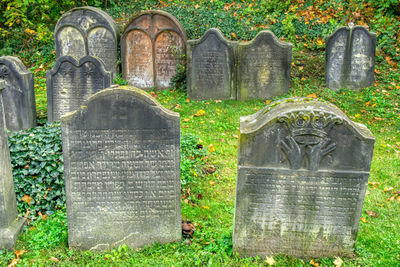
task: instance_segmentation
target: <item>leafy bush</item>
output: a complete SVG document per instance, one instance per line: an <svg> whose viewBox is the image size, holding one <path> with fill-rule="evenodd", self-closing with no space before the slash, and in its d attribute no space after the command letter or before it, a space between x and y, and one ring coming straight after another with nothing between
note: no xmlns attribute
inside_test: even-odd
<svg viewBox="0 0 400 267"><path fill-rule="evenodd" d="M204 164L203 160L207 153L206 149L202 145L198 143L199 138L193 135L188 134L186 135L181 135L181 183L183 186L192 183L196 183L196 178L202 173L201 169Z"/></svg>
<svg viewBox="0 0 400 267"><path fill-rule="evenodd" d="M14 181L19 213L24 214L29 210L29 218L36 218L41 214L52 214L55 210L65 206L65 193L64 189L62 147L61 132L59 123L54 124L47 124L41 127L32 128L28 130L15 133L9 137L9 142Z"/></svg>

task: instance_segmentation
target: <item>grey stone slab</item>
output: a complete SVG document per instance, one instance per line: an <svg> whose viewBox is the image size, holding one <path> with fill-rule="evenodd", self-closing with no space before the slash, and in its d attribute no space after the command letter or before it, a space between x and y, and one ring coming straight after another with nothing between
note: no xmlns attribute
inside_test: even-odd
<svg viewBox="0 0 400 267"><path fill-rule="evenodd" d="M262 98L268 98L281 95L287 93L290 87L290 74L292 58L292 44L280 41L271 31L261 31L252 41L239 44L238 50L237 75L237 95L238 100L244 100Z"/></svg>
<svg viewBox="0 0 400 267"><path fill-rule="evenodd" d="M17 208L14 187L8 140L5 128L5 120L2 96L0 96L0 249L12 249L14 246L20 232L21 232L22 228L26 221L25 217L20 219L17 215ZM6 83L0 79L0 91L3 91L6 87Z"/></svg>
<svg viewBox="0 0 400 267"><path fill-rule="evenodd" d="M78 60L75 58L68 56L64 56L57 59L54 66L46 75L47 90L48 120L50 122L55 121L60 119L62 115L80 108L81 104L92 95L111 85L112 80L112 76L111 72L106 71L103 64L100 59L90 56L86 56Z"/></svg>
<svg viewBox="0 0 400 267"><path fill-rule="evenodd" d="M148 94L139 89L127 86L106 89L89 98L80 109L61 117L65 175L69 246L86 250L97 250L106 249L124 244L134 248L142 247L155 242L161 243L181 241L180 185L180 124L179 114L165 109Z"/></svg>
<svg viewBox="0 0 400 267"><path fill-rule="evenodd" d="M55 39L56 57L69 56L75 57L79 59L88 55L100 58L105 65L106 70L112 73L114 79L118 72L118 56L119 28L113 19L105 12L97 8L86 6L72 9L63 15L57 22L54 35Z"/></svg>
<svg viewBox="0 0 400 267"><path fill-rule="evenodd" d="M2 91L3 102L4 106L6 123L6 128L11 132L28 129L36 126L36 110L33 77L32 73L30 72L18 58L10 56L2 56L0 59L0 80L4 80L5 84L5 90Z"/></svg>
<svg viewBox="0 0 400 267"><path fill-rule="evenodd" d="M164 89L169 87L171 78L176 74L177 66L181 61L181 57L185 55L186 34L184 28L176 18L170 14L166 12L158 10L150 10L138 13L132 17L124 29L121 39L121 57L123 78L128 81L129 85L135 86L142 89L150 89L154 87L157 89Z"/></svg>
<svg viewBox="0 0 400 267"><path fill-rule="evenodd" d="M233 240L233 250L243 256L268 256L278 254L285 254L302 257L352 256L356 239L365 194L367 186L375 139L371 132L363 125L351 121L345 114L332 104L308 98L290 98L274 102L252 115L240 118L240 136L239 140L237 186Z"/></svg>
<svg viewBox="0 0 400 267"><path fill-rule="evenodd" d="M212 28L207 31L201 39L197 40L189 40L187 44L187 83L188 97L195 100L216 99L236 99L236 90L235 59L238 42L226 40L218 29Z"/></svg>
<svg viewBox="0 0 400 267"><path fill-rule="evenodd" d="M376 42L376 34L368 31L364 26L356 26L354 27L342 27L338 29L331 35L327 38L326 53L326 58L325 77L327 87L335 91L341 88L360 89L373 85L374 79L375 56Z"/></svg>

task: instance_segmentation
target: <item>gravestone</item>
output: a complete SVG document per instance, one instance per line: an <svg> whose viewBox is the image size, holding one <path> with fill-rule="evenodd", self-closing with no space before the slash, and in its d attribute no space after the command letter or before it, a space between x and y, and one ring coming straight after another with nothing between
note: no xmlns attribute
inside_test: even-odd
<svg viewBox="0 0 400 267"><path fill-rule="evenodd" d="M0 249L12 249L14 246L26 220L25 218L19 218L17 215L17 207L13 180L11 163L8 142L8 138L5 129L5 121L3 104L2 100L2 96L0 96L0 167ZM6 88L6 82L0 79L0 92Z"/></svg>
<svg viewBox="0 0 400 267"><path fill-rule="evenodd" d="M97 92L110 86L112 79L112 73L105 70L104 65L98 58L90 56L86 56L78 60L69 56L64 56L57 59L53 68L46 73L48 114L48 121L51 122L60 119L62 115L75 110L79 108L84 101Z"/></svg>
<svg viewBox="0 0 400 267"><path fill-rule="evenodd" d="M237 84L238 100L244 100L260 98L269 98L284 94L289 90L290 84L290 73L292 58L292 44L280 41L271 31L261 31L253 40L239 45L238 50Z"/></svg>
<svg viewBox="0 0 400 267"><path fill-rule="evenodd" d="M353 122L334 105L308 98L290 98L274 102L252 115L240 118L240 138L239 143L237 185L233 242L234 251L243 256L269 256L277 254L285 254L300 257L352 256L354 248L366 190L374 147L374 136L364 125Z"/></svg>
<svg viewBox="0 0 400 267"><path fill-rule="evenodd" d="M171 78L176 74L177 68L177 64L181 62L181 58L185 53L186 35L184 29L177 19L168 12L151 10L149 11L144 11L134 16L127 25L124 30L121 39L121 54L123 78L128 81L129 85L135 86L142 89L148 89L155 87L158 89L164 89L169 87Z"/></svg>
<svg viewBox="0 0 400 267"><path fill-rule="evenodd" d="M179 241L181 238L180 191L180 137L179 114L165 109L149 95L138 89L131 87L107 88L89 98L79 110L63 116L61 120L64 157L69 246L86 250L106 249L124 244L136 248L157 242L162 243Z"/></svg>
<svg viewBox="0 0 400 267"><path fill-rule="evenodd" d="M118 52L119 28L111 17L103 11L97 8L86 6L72 9L63 15L57 22L54 35L55 39L56 57L71 56L80 59L88 55L97 57L101 59L105 66L106 70L112 73L114 79L118 72L118 62L117 64Z"/></svg>
<svg viewBox="0 0 400 267"><path fill-rule="evenodd" d="M10 56L2 56L0 59L0 80L5 81L5 90L2 91L3 102L5 113L6 127L9 131L13 132L30 128L36 126L36 110L33 77L32 73L30 72L18 58Z"/></svg>
<svg viewBox="0 0 400 267"><path fill-rule="evenodd" d="M226 40L218 29L212 28L206 32L202 38L198 40L190 40L187 45L188 65L187 79L188 85L188 97L195 100L216 99L236 99L235 66L235 57L238 43Z"/></svg>
<svg viewBox="0 0 400 267"><path fill-rule="evenodd" d="M331 89L336 91L343 87L353 89L361 89L373 85L374 79L375 54L376 44L376 34L370 32L362 26L348 27L342 27L338 29L331 35L327 38L326 53L326 69L325 73L326 85Z"/></svg>

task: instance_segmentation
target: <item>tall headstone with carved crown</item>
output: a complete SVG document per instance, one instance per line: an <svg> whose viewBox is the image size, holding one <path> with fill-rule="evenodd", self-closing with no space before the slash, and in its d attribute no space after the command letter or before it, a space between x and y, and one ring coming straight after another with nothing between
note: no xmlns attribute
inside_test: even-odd
<svg viewBox="0 0 400 267"><path fill-rule="evenodd" d="M18 218L17 213L17 208L14 187L8 142L8 138L5 129L5 121L2 97L0 95L0 249L12 249L14 246L20 232L21 232L22 228L26 221L26 218ZM4 90L6 86L5 81L0 80L0 91Z"/></svg>
<svg viewBox="0 0 400 267"><path fill-rule="evenodd" d="M301 257L351 256L353 252L366 190L374 147L374 135L363 125L352 121L334 105L308 98L290 98L274 102L252 115L240 119L237 185L233 242L234 251L243 256L286 254Z"/></svg>
<svg viewBox="0 0 400 267"><path fill-rule="evenodd" d="M63 15L57 22L54 35L55 39L56 57L69 56L75 57L78 60L88 55L98 57L104 64L106 70L112 73L113 78L117 75L118 61L118 51L119 29L117 25L109 15L100 9L87 6L72 9Z"/></svg>
<svg viewBox="0 0 400 267"><path fill-rule="evenodd" d="M82 249L107 249L124 244L136 248L151 244L155 242L162 243L179 241L181 237L180 194L180 139L179 114L165 109L149 95L141 90L131 87L113 87L101 91L91 97L77 110L66 115L61 118L64 157L69 246Z"/></svg>
<svg viewBox="0 0 400 267"><path fill-rule="evenodd" d="M2 92L3 102L5 112L6 128L12 132L27 129L36 126L36 110L34 89L33 80L33 75L18 58L10 56L2 56L0 59L0 80L5 81L5 88Z"/></svg>
<svg viewBox="0 0 400 267"><path fill-rule="evenodd" d="M123 78L131 85L143 89L149 89L154 87L157 89L164 89L170 86L171 79L177 72L177 67L185 53L186 34L184 28L176 18L170 14L166 12L158 10L150 10L135 14L123 31L121 39L121 54Z"/></svg>
<svg viewBox="0 0 400 267"><path fill-rule="evenodd" d="M374 79L375 58L376 40L376 34L368 31L364 26L351 26L347 27L342 27L338 29L331 35L327 38L326 53L326 65L325 72L326 86L335 91L343 87L353 89L361 89L373 85Z"/></svg>

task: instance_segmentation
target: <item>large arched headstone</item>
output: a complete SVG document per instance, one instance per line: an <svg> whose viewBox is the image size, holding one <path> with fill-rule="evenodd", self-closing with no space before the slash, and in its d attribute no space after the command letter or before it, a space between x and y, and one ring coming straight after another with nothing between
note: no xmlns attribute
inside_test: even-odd
<svg viewBox="0 0 400 267"><path fill-rule="evenodd" d="M113 78L116 76L118 67L117 62L118 56L117 49L119 38L119 28L111 17L103 11L97 8L85 6L72 9L63 15L58 21L55 30L55 40L56 54L57 58L64 56L71 56L79 59L88 55L100 58L103 62L107 71L113 72Z"/></svg>
<svg viewBox="0 0 400 267"><path fill-rule="evenodd" d="M274 102L252 115L240 118L240 130L234 231L233 236L233 250L243 256L268 256L278 254L286 254L298 257L306 257L349 256L353 255L371 164L375 138L366 126L352 121L334 105L308 98L290 98Z"/></svg>
<svg viewBox="0 0 400 267"><path fill-rule="evenodd" d="M104 90L90 97L79 110L61 117L64 162L69 246L81 249L107 249L125 244L136 249L156 242L161 243L181 241L180 184L180 124L179 114L165 109L149 95L143 91L132 87L113 87Z"/></svg>
<svg viewBox="0 0 400 267"><path fill-rule="evenodd" d="M172 77L176 74L177 66L185 52L186 35L184 29L177 19L167 12L155 10L156 11L144 11L134 16L127 25L124 30L121 39L121 54L123 78L128 81L129 85L135 86L142 89L148 89L155 87L158 89L168 88Z"/></svg>
<svg viewBox="0 0 400 267"><path fill-rule="evenodd" d="M32 73L30 72L18 58L10 56L0 57L0 80L4 80L5 84L5 88L2 92L3 102L5 112L6 128L12 132L27 129L36 126L36 110L33 77Z"/></svg>

